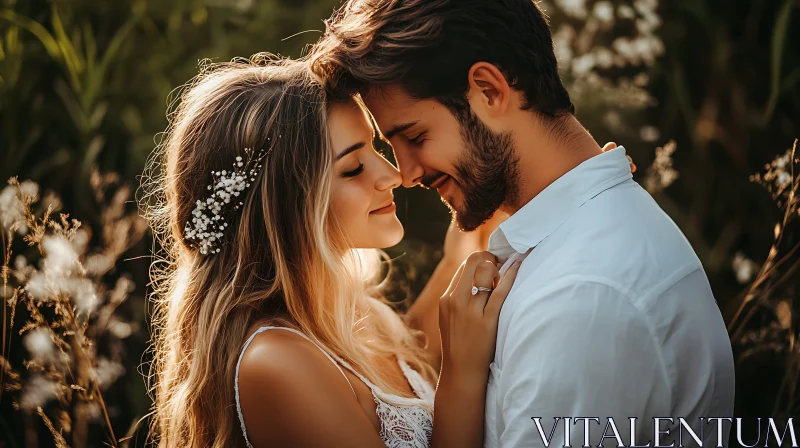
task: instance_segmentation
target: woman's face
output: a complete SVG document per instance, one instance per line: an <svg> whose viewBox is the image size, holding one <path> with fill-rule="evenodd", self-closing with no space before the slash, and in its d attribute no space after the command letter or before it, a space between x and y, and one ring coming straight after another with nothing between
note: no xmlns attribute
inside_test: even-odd
<svg viewBox="0 0 800 448"><path fill-rule="evenodd" d="M373 131L363 110L354 101L332 105L329 115L329 130L333 146L335 159L332 192L332 211L342 225L346 235L354 248L384 248L396 245L402 239L404 230L395 213L396 207L393 201L393 190L401 184L400 172L375 150L373 143Z"/></svg>

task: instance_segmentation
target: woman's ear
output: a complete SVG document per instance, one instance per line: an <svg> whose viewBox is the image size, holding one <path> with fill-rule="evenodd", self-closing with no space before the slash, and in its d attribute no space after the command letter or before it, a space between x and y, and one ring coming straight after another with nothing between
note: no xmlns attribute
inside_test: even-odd
<svg viewBox="0 0 800 448"><path fill-rule="evenodd" d="M503 73L493 64L486 62L476 62L470 69L468 73L468 89L467 96L473 110L479 116L484 115L485 118L496 118L502 115L507 111L512 90Z"/></svg>

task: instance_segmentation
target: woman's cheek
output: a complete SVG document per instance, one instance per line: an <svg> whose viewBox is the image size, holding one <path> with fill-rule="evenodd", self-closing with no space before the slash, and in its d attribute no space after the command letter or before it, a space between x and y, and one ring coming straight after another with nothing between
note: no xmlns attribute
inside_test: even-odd
<svg viewBox="0 0 800 448"><path fill-rule="evenodd" d="M344 228L344 230L350 240L357 244L358 236L362 233L369 207L369 199L355 182L350 182L344 185L339 185L339 188L335 189L332 199L332 206L337 217Z"/></svg>

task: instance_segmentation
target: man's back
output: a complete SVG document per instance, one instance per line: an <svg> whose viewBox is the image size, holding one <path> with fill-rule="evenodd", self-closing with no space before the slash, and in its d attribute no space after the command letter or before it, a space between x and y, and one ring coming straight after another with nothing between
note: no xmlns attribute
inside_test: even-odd
<svg viewBox="0 0 800 448"><path fill-rule="evenodd" d="M517 213L492 236L490 251L515 257L529 250L500 318L496 355L487 394L487 446L544 446L534 418L539 416L543 434L549 438L555 417L596 417L588 423L591 444L597 446L605 431L607 444L618 443L612 436L617 431L625 445L655 443L653 417L674 417L674 424L662 423L661 430L674 429L659 440L664 445L677 436L678 417L684 417L700 437L698 417L719 417L732 415L734 386L732 353L726 329L698 258L678 228L641 187L631 180L623 148L591 158L556 181ZM570 424L571 445L584 444L584 420ZM559 422L554 433L553 446L565 445L564 421ZM716 425L703 425L703 439L716 442ZM692 438L684 428L683 443L691 446ZM632 437L629 417L638 417ZM605 428L612 416L614 428Z"/></svg>

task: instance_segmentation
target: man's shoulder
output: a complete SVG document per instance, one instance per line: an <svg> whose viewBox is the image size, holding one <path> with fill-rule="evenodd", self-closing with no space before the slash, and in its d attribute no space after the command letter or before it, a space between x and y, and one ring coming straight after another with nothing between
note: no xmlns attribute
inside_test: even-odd
<svg viewBox="0 0 800 448"><path fill-rule="evenodd" d="M700 261L690 244L676 224L672 220L637 183L624 184L619 188L609 189L583 204L554 232L533 250L526 261L531 269L521 271L520 276L530 275L540 282L551 282L556 279L566 277L604 283L634 297L640 297L663 280L697 269L703 269Z"/></svg>

